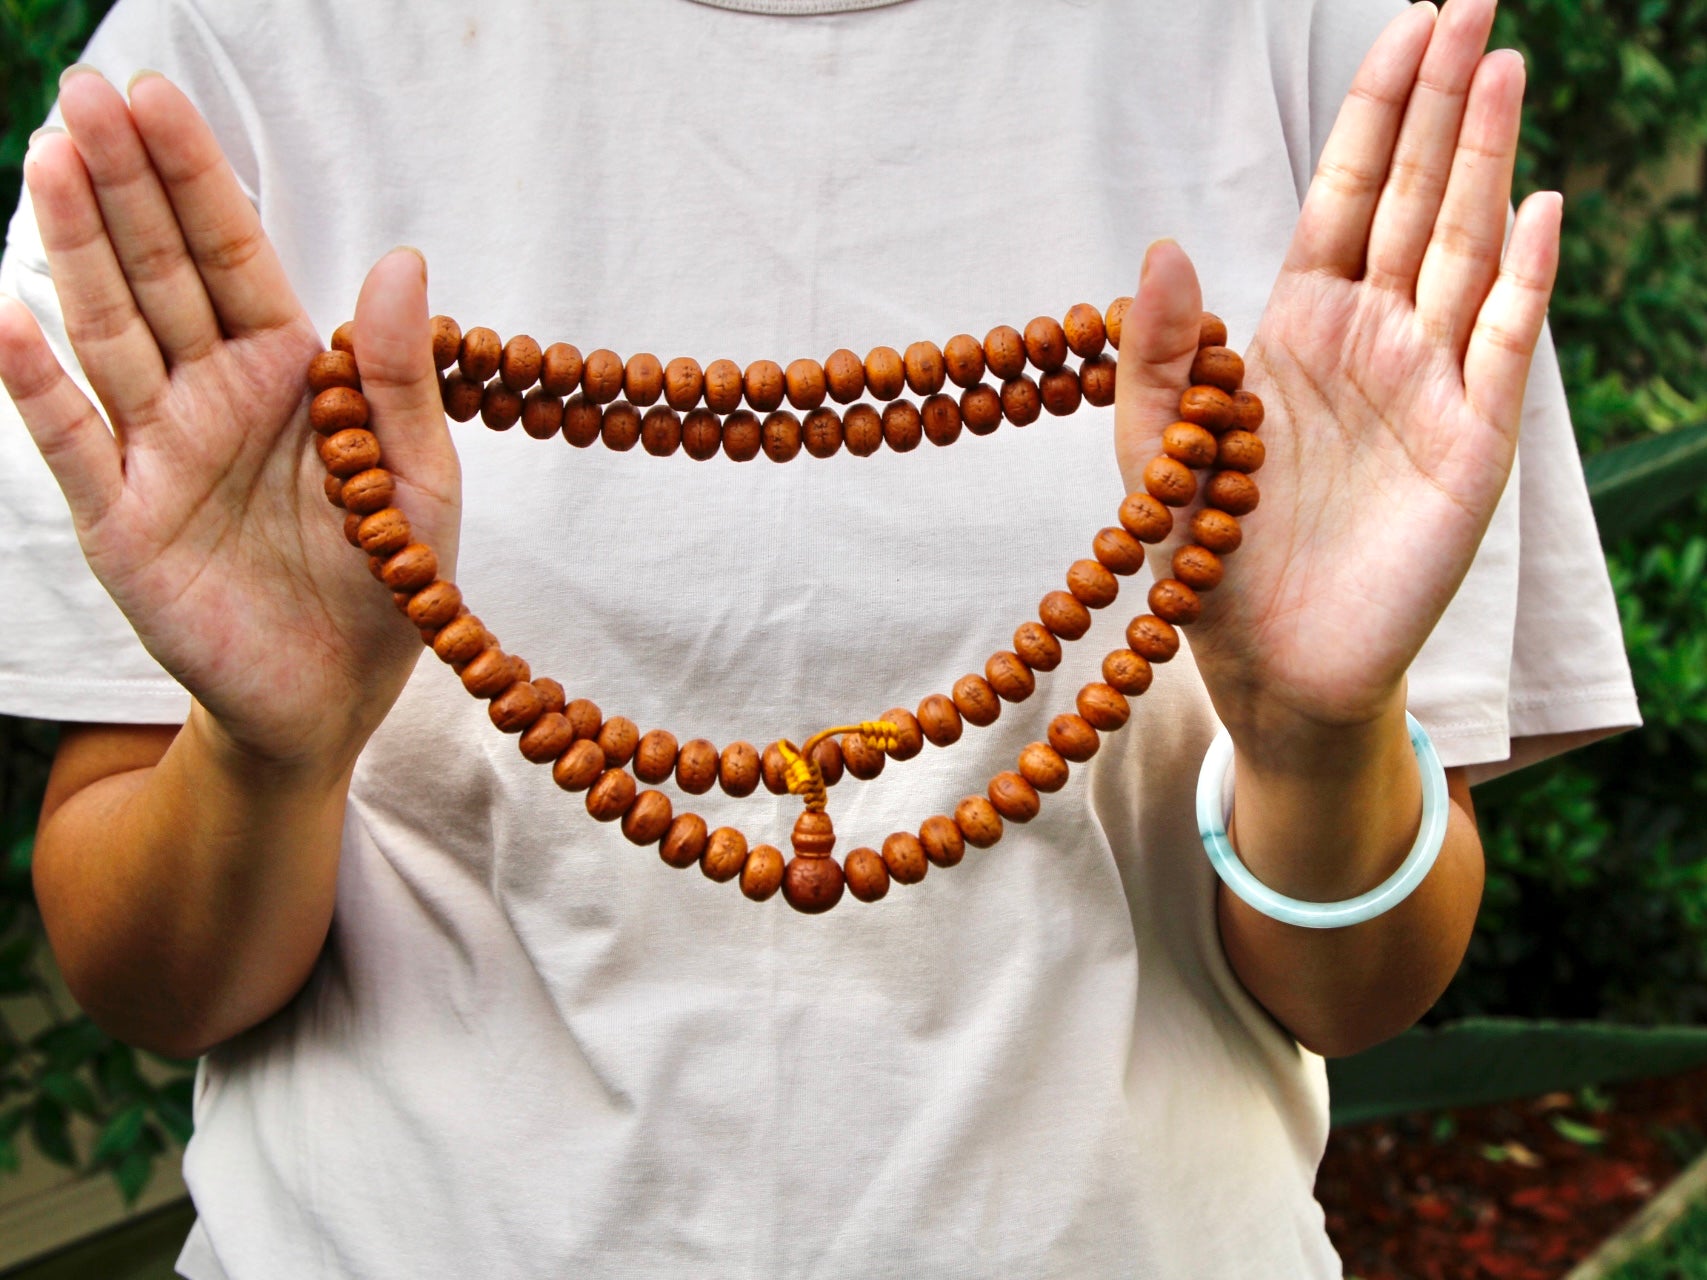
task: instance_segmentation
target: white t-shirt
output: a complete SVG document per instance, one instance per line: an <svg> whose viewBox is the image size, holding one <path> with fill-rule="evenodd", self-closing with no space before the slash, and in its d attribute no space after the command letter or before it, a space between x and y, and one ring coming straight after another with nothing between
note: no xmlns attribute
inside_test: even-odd
<svg viewBox="0 0 1707 1280"><path fill-rule="evenodd" d="M522 759L445 667L428 657L362 758L351 793L331 936L311 980L286 1010L203 1059L185 1172L200 1216L178 1266L192 1280L292 1277L1339 1277L1311 1186L1327 1129L1325 1072L1241 989L1217 942L1213 876L1194 831L1191 788L1216 724L1184 651L1092 762L997 846L887 896L810 919L639 851ZM347 318L366 267L398 242L428 255L433 308L510 336L739 362L945 338L1132 292L1143 247L1163 234L1180 239L1238 347L1254 332L1322 143L1359 61L1401 0L1212 0L1172 5L1054 0L919 0L880 7L770 1L743 13L676 0L325 5L306 0L121 0L87 55L119 85L141 65L170 73L210 116L321 331ZM507 646L612 714L689 738L764 743L916 702L984 664L1113 516L1122 495L1106 409L941 448L775 464L623 454L459 427L467 500L458 582ZM1542 345L1525 414L1520 465L1472 573L1411 674L1411 700L1447 762L1496 773L1543 735L1605 733L1638 717L1550 344ZM59 495L20 427L0 431L0 590L12 617L0 656L0 711L71 720L172 722L187 706L83 568ZM1146 570L1028 700L993 725L831 794L844 850L949 811L1038 737L1142 608ZM28 210L14 220L0 282L55 325L56 305ZM798 800L675 797L708 819L783 844Z"/></svg>

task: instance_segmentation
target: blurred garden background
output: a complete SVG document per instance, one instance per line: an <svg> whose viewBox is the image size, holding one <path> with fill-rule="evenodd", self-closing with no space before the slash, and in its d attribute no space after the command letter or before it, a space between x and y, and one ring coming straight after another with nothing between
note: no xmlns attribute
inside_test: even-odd
<svg viewBox="0 0 1707 1280"><path fill-rule="evenodd" d="M1387 1146L1383 1159L1442 1169L1462 1154L1464 1130L1493 1123L1484 1104L1505 1103L1591 1156L1612 1142L1621 1108L1667 1106L1670 1165L1686 1167L1707 1145L1707 1050L1707 0L1504 0L1493 41L1526 54L1530 84L1514 201L1539 188L1564 191L1564 252L1551 318L1646 724L1637 730L1485 785L1475 793L1488 860L1487 888L1476 934L1459 976L1419 1029L1363 1057L1333 1064L1336 1135L1329 1158ZM134 1208L181 1196L172 1167L190 1129L190 1066L152 1059L111 1041L78 1014L54 979L32 898L29 867L34 821L55 739L50 725L0 718L0 1275L24 1256L5 1254L6 1224L42 1215L30 1196L86 1187L90 1230ZM0 208L15 207L26 141L53 101L56 81L108 7L104 0L0 0ZM1500 1261L1497 1227L1522 1216L1506 1204L1496 1213L1385 1177L1373 1179L1392 1214L1380 1230L1401 1236L1425 1223L1454 1240L1487 1238L1485 1250L1440 1276L1559 1276L1581 1257L1542 1262L1528 1245L1527 1270ZM27 1275L162 1276L188 1221L181 1204L92 1245L102 1258L62 1252ZM1707 1276L1707 1208L1660 1233L1662 1252L1618 1271L1626 1277ZM1478 1132L1474 1155L1533 1188L1547 1182L1544 1143ZM1328 1203L1330 1227L1341 1212L1348 1267L1367 1276L1437 1274L1434 1263L1353 1259L1346 1215L1377 1210ZM1620 1082L1664 1077L1631 1093Z"/></svg>

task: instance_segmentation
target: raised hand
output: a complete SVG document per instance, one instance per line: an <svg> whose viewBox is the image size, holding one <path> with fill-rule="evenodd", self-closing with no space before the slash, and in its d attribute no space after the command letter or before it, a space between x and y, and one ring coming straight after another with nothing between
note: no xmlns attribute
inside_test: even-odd
<svg viewBox="0 0 1707 1280"><path fill-rule="evenodd" d="M1246 352L1246 384L1266 405L1261 506L1245 520L1250 533L1193 630L1194 652L1222 720L1232 729L1287 721L1326 726L1369 723L1403 697L1404 674L1466 573L1513 465L1525 384L1556 272L1561 200L1541 192L1522 203L1503 252L1524 82L1522 58L1511 50L1483 54L1493 18L1494 0L1450 0L1441 14L1425 2L1396 17L1366 57L1329 138L1257 333ZM1178 244L1154 245L1122 337L1116 443L1129 490L1141 488L1140 471L1174 412L1195 348L1201 299L1194 271Z"/></svg>
<svg viewBox="0 0 1707 1280"><path fill-rule="evenodd" d="M74 67L62 81L61 106L69 133L43 133L30 148L25 175L72 346L106 417L106 423L59 366L33 317L15 300L0 301L0 376L66 496L85 556L146 645L235 746L272 762L351 756L389 709L420 652L419 638L340 536L341 514L328 506L306 410L304 371L321 344L207 125L180 91L156 74L133 81L130 104L96 73ZM424 262L402 250L375 266L357 302L356 344L375 427L412 522L453 570L459 512L459 471L440 407L428 329Z"/></svg>

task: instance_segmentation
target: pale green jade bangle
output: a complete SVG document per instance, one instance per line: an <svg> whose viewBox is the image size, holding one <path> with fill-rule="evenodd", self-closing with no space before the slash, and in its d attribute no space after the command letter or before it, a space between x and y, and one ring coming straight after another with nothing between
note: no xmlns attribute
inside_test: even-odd
<svg viewBox="0 0 1707 1280"><path fill-rule="evenodd" d="M1362 922L1384 913L1408 896L1429 873L1443 845L1448 820L1449 800L1444 768L1431 740L1419 722L1407 711L1406 718L1411 744L1421 769L1423 796L1421 824L1417 839L1403 863L1386 882L1356 897L1330 903L1308 901L1282 895L1260 883L1239 858L1226 834L1227 778L1234 755L1231 737L1224 728L1208 749L1199 778L1196 805L1201 838L1216 873L1235 894L1258 911L1277 920L1306 928L1338 928Z"/></svg>

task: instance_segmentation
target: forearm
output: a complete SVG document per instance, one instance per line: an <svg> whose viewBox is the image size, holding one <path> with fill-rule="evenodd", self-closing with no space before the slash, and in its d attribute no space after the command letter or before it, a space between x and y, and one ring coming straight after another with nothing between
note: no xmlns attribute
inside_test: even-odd
<svg viewBox="0 0 1707 1280"><path fill-rule="evenodd" d="M198 707L155 765L93 780L50 809L39 832L33 863L37 897L56 957L73 994L99 1025L122 1040L172 1056L190 1057L273 1014L301 988L324 942L333 906L344 807L353 756L316 765L264 766L232 749Z"/></svg>
<svg viewBox="0 0 1707 1280"><path fill-rule="evenodd" d="M1244 987L1304 1046L1329 1057L1354 1053L1408 1028L1432 1005L1455 972L1468 944L1482 893L1482 848L1468 804L1467 784L1457 778L1445 841L1435 866L1414 892L1392 909L1364 923L1335 929L1308 929L1272 920L1219 886L1218 914L1223 950ZM1282 894L1314 901L1336 901L1363 893L1390 877L1417 837L1421 802L1420 774L1408 741L1401 700L1369 727L1252 736L1253 751L1236 751L1233 839L1241 858L1260 881Z"/></svg>

